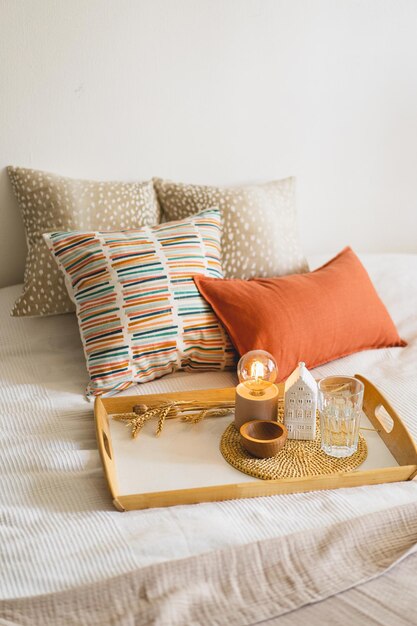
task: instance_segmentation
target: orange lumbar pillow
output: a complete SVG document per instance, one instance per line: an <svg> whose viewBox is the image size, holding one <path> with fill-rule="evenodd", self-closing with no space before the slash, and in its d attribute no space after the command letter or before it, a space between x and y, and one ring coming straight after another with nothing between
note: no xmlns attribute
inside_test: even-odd
<svg viewBox="0 0 417 626"><path fill-rule="evenodd" d="M240 355L255 349L265 350L274 355L279 367L279 380L287 378L299 361L304 361L309 369L362 350L407 345L400 337L386 308L377 293L364 267L352 249L346 247L340 254L314 272L271 278L256 278L248 280L208 278L202 275L195 275L194 280L202 296L208 301L223 324Z"/></svg>

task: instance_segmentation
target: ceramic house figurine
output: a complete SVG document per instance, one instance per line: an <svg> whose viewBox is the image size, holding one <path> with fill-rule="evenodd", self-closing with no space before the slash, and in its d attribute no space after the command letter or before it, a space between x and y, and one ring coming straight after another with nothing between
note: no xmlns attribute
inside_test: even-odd
<svg viewBox="0 0 417 626"><path fill-rule="evenodd" d="M285 402L284 423L288 429L288 439L314 440L316 432L317 384L311 373L307 369L304 362L300 362L298 366L289 377L285 384Z"/></svg>

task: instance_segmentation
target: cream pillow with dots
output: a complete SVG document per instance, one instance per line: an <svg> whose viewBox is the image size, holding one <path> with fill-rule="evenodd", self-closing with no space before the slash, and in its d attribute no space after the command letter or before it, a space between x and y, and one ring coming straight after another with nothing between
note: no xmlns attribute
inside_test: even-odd
<svg viewBox="0 0 417 626"><path fill-rule="evenodd" d="M68 295L64 280L55 263L42 236L47 232L59 230L122 230L154 225L160 222L159 208L152 182L101 182L72 179L41 171L15 167L8 167L8 172L23 218L28 246L28 252L25 269L23 294L17 300L12 311L13 316L28 316L58 314L74 311L74 306Z"/></svg>
<svg viewBox="0 0 417 626"><path fill-rule="evenodd" d="M182 219L210 207L217 206L221 209L223 215L222 266L225 277L246 279L254 277L271 277L308 271L308 266L299 241L295 201L295 179L291 177L262 184L233 187L219 187L191 185L154 178L154 184L164 217L168 221Z"/></svg>

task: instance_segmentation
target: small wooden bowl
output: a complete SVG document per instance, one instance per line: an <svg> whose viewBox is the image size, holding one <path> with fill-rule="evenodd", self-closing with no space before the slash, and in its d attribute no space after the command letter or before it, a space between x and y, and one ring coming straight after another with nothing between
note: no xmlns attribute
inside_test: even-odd
<svg viewBox="0 0 417 626"><path fill-rule="evenodd" d="M242 446L252 455L259 458L266 458L274 456L283 448L287 439L288 432L286 426L276 422L264 420L253 420L244 423L240 429L240 441Z"/></svg>

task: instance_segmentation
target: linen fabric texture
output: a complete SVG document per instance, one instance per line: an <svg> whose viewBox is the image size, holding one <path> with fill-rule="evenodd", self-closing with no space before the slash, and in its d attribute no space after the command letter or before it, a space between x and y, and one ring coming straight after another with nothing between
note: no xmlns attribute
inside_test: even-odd
<svg viewBox="0 0 417 626"><path fill-rule="evenodd" d="M42 237L43 233L55 230L108 230L136 228L159 223L160 211L152 182L100 182L84 180L77 180L31 169L8 167L8 172L22 215L26 232L28 251L25 270L23 294L18 298L12 311L13 316L51 315L73 311L74 307L69 297L64 283L64 279L55 264Z"/></svg>
<svg viewBox="0 0 417 626"><path fill-rule="evenodd" d="M191 371L222 370L235 364L235 354L230 341L212 309L200 295L193 281L194 275L201 274L210 277L222 277L220 258L221 219L219 210L206 210L191 218L150 228L116 232L56 232L45 235L45 239L66 279L68 290L76 306L78 321L90 378L87 396L93 396L122 390L135 382L146 382L179 369Z"/></svg>
<svg viewBox="0 0 417 626"><path fill-rule="evenodd" d="M288 178L261 184L226 188L176 183L158 178L153 180L163 214L167 220L180 219L216 205L221 209L223 217L222 258L222 265L225 276L246 279L253 277L276 276L308 271L308 264L302 252L298 231L295 201L295 178Z"/></svg>
<svg viewBox="0 0 417 626"><path fill-rule="evenodd" d="M262 349L272 353L278 364L280 380L286 379L301 360L311 369L338 358L363 350L407 345L400 337L386 308L377 293L365 269L356 254L349 248L345 248L340 254L317 270L309 273L276 278L260 278L247 281L235 279L223 280L196 276L194 280L200 292L211 306L225 327L240 356L253 349Z"/></svg>

